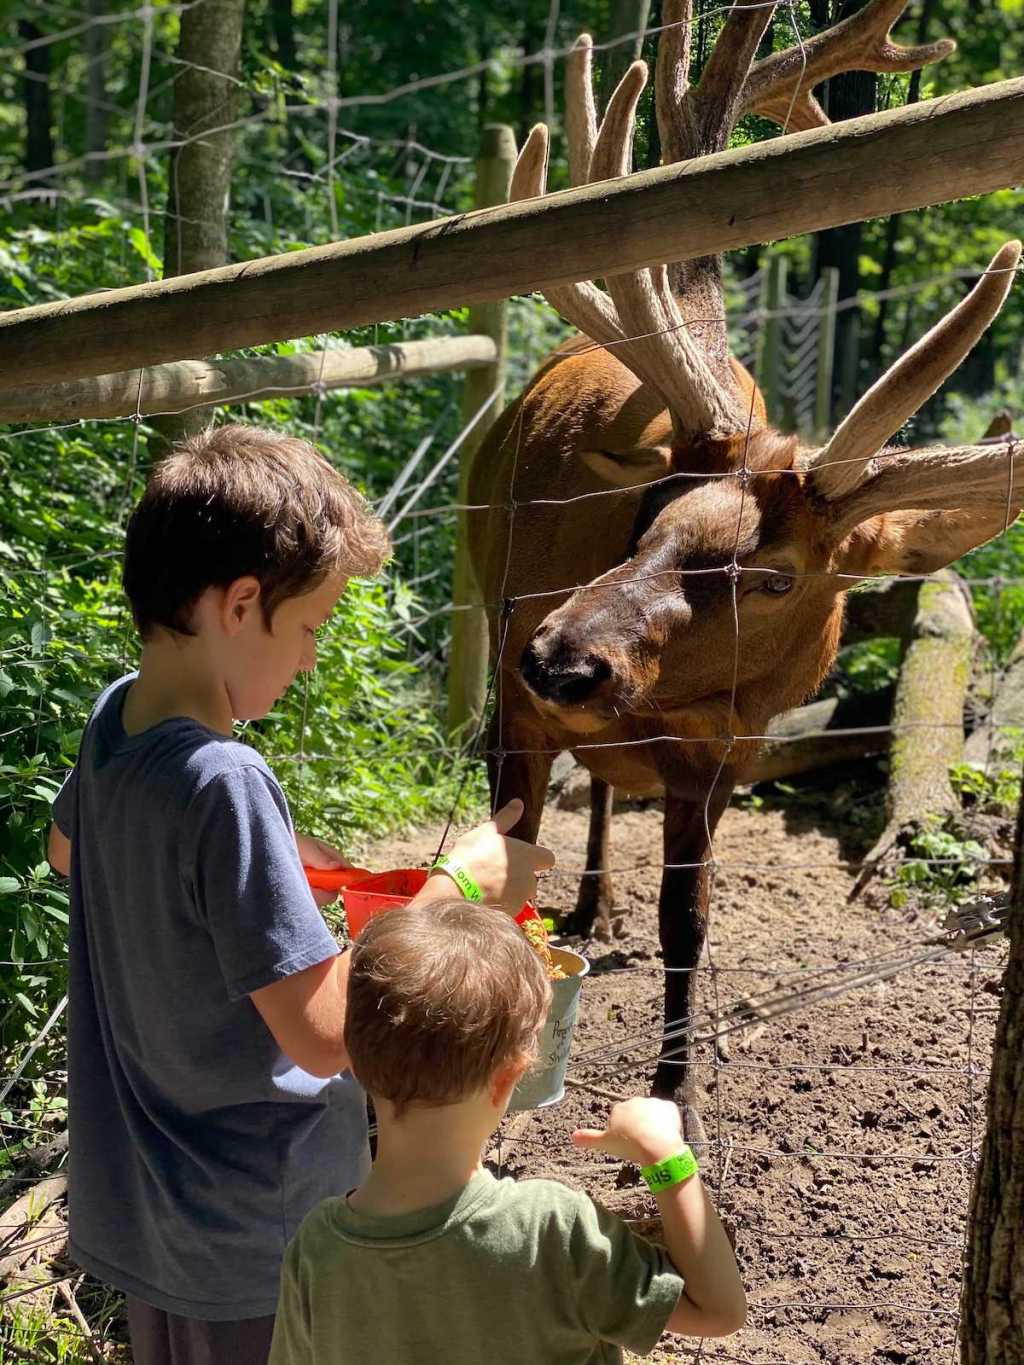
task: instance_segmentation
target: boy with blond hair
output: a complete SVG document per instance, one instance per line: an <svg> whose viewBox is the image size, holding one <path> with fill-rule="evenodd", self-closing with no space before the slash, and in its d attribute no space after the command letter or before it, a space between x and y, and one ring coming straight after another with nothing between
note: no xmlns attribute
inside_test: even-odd
<svg viewBox="0 0 1024 1365"><path fill-rule="evenodd" d="M666 1251L634 1235L620 1219L555 1181L497 1179L482 1166L481 1153L503 1117L514 1087L533 1057L550 999L550 987L539 959L513 921L491 908L452 902L392 911L371 921L355 943L344 1039L354 1073L372 1096L378 1124L377 1152L370 1174L345 1196L329 1198L308 1215L286 1254L270 1365L432 1365L612 1365L623 1348L646 1355L665 1330L695 1336L723 1336L743 1326L746 1301L732 1250L682 1137L679 1110L667 1101L637 1098L614 1106L606 1129L576 1131L573 1142L638 1163L658 1199Z"/></svg>
<svg viewBox="0 0 1024 1365"><path fill-rule="evenodd" d="M338 866L345 860L322 842L295 834L283 792L262 757L232 736L234 722L264 717L297 675L316 667L316 638L352 575L376 574L390 550L386 531L361 498L310 444L233 424L192 437L157 465L127 530L123 581L142 643L140 668L103 691L86 726L76 764L55 802L48 860L71 879L69 1054L71 1255L81 1266L127 1293L134 1365L260 1365L268 1356L283 1247L311 1206L361 1180L369 1165L365 1095L350 1074L342 1035L350 954L341 954L318 911L301 865ZM552 865L550 853L504 837L522 810L514 803L453 846L454 864L512 913L533 893L536 869ZM455 882L437 870L418 899L422 904L454 894Z"/></svg>

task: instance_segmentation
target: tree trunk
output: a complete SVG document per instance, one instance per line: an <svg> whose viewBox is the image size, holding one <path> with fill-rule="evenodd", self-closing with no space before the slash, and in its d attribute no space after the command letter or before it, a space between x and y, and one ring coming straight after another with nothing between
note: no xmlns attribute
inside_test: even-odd
<svg viewBox="0 0 1024 1365"><path fill-rule="evenodd" d="M281 65L289 71L295 71L297 67L297 57L294 27L294 20L292 0L271 0L271 18L276 56Z"/></svg>
<svg viewBox="0 0 1024 1365"><path fill-rule="evenodd" d="M906 642L911 637L917 612L920 583L911 579L892 579L859 588L848 594L841 643L843 648L876 638L894 637Z"/></svg>
<svg viewBox="0 0 1024 1365"><path fill-rule="evenodd" d="M185 65L175 84L174 139L185 144L172 150L169 171L169 195L164 257L165 277L212 268L227 263L227 212L235 134L225 127L237 117L240 52L245 0L204 0L204 4L191 6L182 14L178 56Z"/></svg>
<svg viewBox="0 0 1024 1365"><path fill-rule="evenodd" d="M171 152L164 252L164 277L214 268L228 262L228 212L235 133L229 126L237 118L240 59L245 0L204 0L203 4L190 7L182 14L178 54L184 64L175 85L174 141L185 140ZM168 444L207 426L213 413L207 408L156 420L153 424Z"/></svg>
<svg viewBox="0 0 1024 1365"><path fill-rule="evenodd" d="M32 46L24 55L25 70L23 80L26 127L25 152L25 169L30 173L45 170L55 164L52 130L53 122L50 83L51 61L51 45ZM18 25L19 36L25 44L38 42L43 36L38 26L28 19L20 19Z"/></svg>
<svg viewBox="0 0 1024 1365"><path fill-rule="evenodd" d="M599 92L599 108L602 112L607 106L608 100L631 63L640 56L643 45L643 32L647 27L651 4L651 0L612 0L606 40L612 42L629 34L637 35L630 41L622 41L607 49L601 55L601 72Z"/></svg>
<svg viewBox="0 0 1024 1365"><path fill-rule="evenodd" d="M86 49L88 65L86 125L86 178L94 183L102 180L105 167L102 157L107 145L107 99L106 80L107 26L99 22L92 22L86 33ZM89 0L89 17L95 21L106 11L106 0Z"/></svg>
<svg viewBox="0 0 1024 1365"><path fill-rule="evenodd" d="M859 264L862 236L862 222L854 222L819 233L815 242L815 280L829 266L839 270L839 299L844 300L856 295L860 285ZM851 406L858 386L860 317L856 307L838 311L836 323L836 357L833 397L841 409ZM831 121L837 123L875 111L877 78L873 72L851 71L832 78L826 85L825 107ZM847 0L836 17L841 22L863 8L868 0Z"/></svg>
<svg viewBox="0 0 1024 1365"><path fill-rule="evenodd" d="M961 1297L961 1365L1021 1365L1024 1360L1024 801L1018 811L1012 900L1007 925L1009 948L987 1100L987 1129L973 1186L965 1277Z"/></svg>
<svg viewBox="0 0 1024 1365"><path fill-rule="evenodd" d="M890 217L886 226L886 240L881 273L878 280L878 293L883 294L888 290L896 258L896 245L901 227L902 215L897 214ZM882 296L879 300L872 349L872 358L880 371L883 367L883 357L886 325L890 300ZM915 41L919 45L925 43L936 0L923 0L918 19ZM919 98L922 72L920 68L911 73L906 104L915 104Z"/></svg>

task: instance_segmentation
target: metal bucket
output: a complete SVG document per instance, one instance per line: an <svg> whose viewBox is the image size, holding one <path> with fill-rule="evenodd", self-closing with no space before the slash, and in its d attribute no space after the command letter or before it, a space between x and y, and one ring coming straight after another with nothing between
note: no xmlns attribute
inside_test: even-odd
<svg viewBox="0 0 1024 1365"><path fill-rule="evenodd" d="M521 1111L555 1105L565 1096L565 1080L583 977L589 972L589 961L572 950L552 946L550 950L553 961L567 973L566 978L552 981L552 1002L547 1020L540 1037L537 1057L532 1067L522 1078L512 1094L509 1111Z"/></svg>

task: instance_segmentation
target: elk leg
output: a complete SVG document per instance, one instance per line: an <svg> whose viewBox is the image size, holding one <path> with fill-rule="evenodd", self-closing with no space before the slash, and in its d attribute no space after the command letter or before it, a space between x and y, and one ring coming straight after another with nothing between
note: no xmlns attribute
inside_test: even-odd
<svg viewBox="0 0 1024 1365"><path fill-rule="evenodd" d="M575 911L563 922L564 933L590 938L593 934L606 943L612 939L613 928L621 933L621 920L612 921L614 902L612 882L608 869L609 857L609 839L614 791L613 786L592 775L590 790L590 815L585 872L581 882Z"/></svg>
<svg viewBox="0 0 1024 1365"><path fill-rule="evenodd" d="M717 786L708 802L705 818L705 803L666 794L664 829L664 868L659 906L659 933L665 970L664 1035L651 1091L656 1096L683 1102L684 1130L690 1142L706 1143L706 1136L697 1110L689 1036L681 1033L692 1021L697 969L706 936L709 888L709 840L731 795L731 783Z"/></svg>

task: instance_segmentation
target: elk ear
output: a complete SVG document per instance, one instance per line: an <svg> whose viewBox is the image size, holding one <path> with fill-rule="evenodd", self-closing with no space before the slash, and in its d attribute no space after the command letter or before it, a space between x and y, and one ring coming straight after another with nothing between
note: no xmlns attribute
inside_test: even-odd
<svg viewBox="0 0 1024 1365"><path fill-rule="evenodd" d="M668 447L657 446L632 449L620 452L606 451L585 451L580 453L580 459L601 481L625 488L644 485L666 476L672 472L672 450Z"/></svg>
<svg viewBox="0 0 1024 1365"><path fill-rule="evenodd" d="M839 573L867 576L882 574L926 574L949 565L969 551L1000 535L1016 518L1018 507L1014 505L1001 509L988 508L959 511L921 511L905 510L883 513L859 524L840 546L835 571Z"/></svg>

